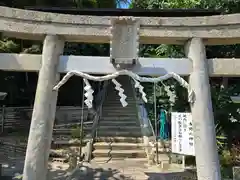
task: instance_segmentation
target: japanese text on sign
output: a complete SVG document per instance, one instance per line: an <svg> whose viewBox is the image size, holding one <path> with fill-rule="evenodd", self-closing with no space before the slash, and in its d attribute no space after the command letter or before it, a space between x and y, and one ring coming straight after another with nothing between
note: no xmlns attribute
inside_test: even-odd
<svg viewBox="0 0 240 180"><path fill-rule="evenodd" d="M191 113L182 113L174 112L172 113L171 114L171 122L172 142L172 152L174 153L186 155L190 155L194 156L195 155L194 142L193 132L192 117Z"/></svg>

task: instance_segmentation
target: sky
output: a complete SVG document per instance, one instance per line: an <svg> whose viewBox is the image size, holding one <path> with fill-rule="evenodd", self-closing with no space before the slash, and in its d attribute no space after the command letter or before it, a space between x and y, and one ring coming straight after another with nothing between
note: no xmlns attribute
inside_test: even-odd
<svg viewBox="0 0 240 180"><path fill-rule="evenodd" d="M131 1L132 0L128 0L129 3L121 3L119 8L127 9Z"/></svg>

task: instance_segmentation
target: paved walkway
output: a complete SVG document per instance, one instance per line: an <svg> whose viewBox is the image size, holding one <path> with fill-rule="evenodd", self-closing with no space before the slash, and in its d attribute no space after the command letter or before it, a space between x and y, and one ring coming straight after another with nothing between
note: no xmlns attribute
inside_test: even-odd
<svg viewBox="0 0 240 180"><path fill-rule="evenodd" d="M87 163L83 163L78 170L76 170L68 180L172 180L177 179L175 180L185 179L182 177L188 177L189 180L196 180L196 178L193 178L189 179L189 177L194 176L189 172L185 172L182 170L174 168L167 171L162 171L159 167L155 166L149 166L145 164L138 161L132 160L123 160L121 161L111 161L107 163L101 163L103 164L92 162L91 164ZM48 178L50 178L60 180L66 179L66 174L61 177L56 177L56 172L54 173L53 171L52 175L54 176ZM60 172L59 169L58 172Z"/></svg>
<svg viewBox="0 0 240 180"><path fill-rule="evenodd" d="M68 164L56 163L49 163L49 170L48 179L51 180L174 180L174 179L178 180L184 179L183 176L187 176L189 180L197 180L194 178L189 179L189 176L193 176L188 172L184 172L181 170L174 169L166 171L161 170L158 166L149 166L145 164L141 161L131 160L121 160L117 161L111 161L107 163L98 163L94 162L88 163L83 163L79 169L72 173L72 178L69 178ZM17 174L21 174L22 173L24 161L20 158L16 159L8 159L8 162L3 163L3 175L12 177Z"/></svg>

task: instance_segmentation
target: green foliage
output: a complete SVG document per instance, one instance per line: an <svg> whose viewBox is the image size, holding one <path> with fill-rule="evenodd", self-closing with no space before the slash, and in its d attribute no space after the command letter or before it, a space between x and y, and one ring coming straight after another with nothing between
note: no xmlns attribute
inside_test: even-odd
<svg viewBox="0 0 240 180"><path fill-rule="evenodd" d="M234 161L233 163L234 158L229 150L223 150L220 157L220 161L222 166L225 167L230 165L234 163Z"/></svg>
<svg viewBox="0 0 240 180"><path fill-rule="evenodd" d="M9 40L6 38L2 39L4 40L0 40L0 53L14 53L19 52L19 48L20 48L18 44L16 44L13 40Z"/></svg>
<svg viewBox="0 0 240 180"><path fill-rule="evenodd" d="M65 46L64 54L67 55L75 55L92 56L109 56L109 44L91 44L81 43L83 44L75 43L71 43L67 42Z"/></svg>
<svg viewBox="0 0 240 180"><path fill-rule="evenodd" d="M159 45L156 49L156 55L159 57L164 57L177 58L181 58L185 57L183 48L182 46L172 45L160 44L162 45Z"/></svg>
<svg viewBox="0 0 240 180"><path fill-rule="evenodd" d="M220 151L222 151L225 147L226 149L226 141L227 139L223 131L222 132L222 128L218 123L215 127L216 135L216 139L219 152Z"/></svg>
<svg viewBox="0 0 240 180"><path fill-rule="evenodd" d="M240 85L239 84L233 84L227 88L223 88L221 84L221 80L219 83L217 80L213 81L212 79L211 86L212 100L214 113L215 121L215 122L218 126L218 128L221 128L216 132L220 132L226 136L228 145L230 147L235 139L239 139L239 133L238 133L240 128L239 124L240 116L238 108L239 110L239 105L232 102L230 98L230 96L236 95L237 92L239 92Z"/></svg>
<svg viewBox="0 0 240 180"><path fill-rule="evenodd" d="M152 9L157 9L176 8L199 8L210 9L221 10L222 12L229 13L235 13L239 12L240 8L240 0L233 0L229 1L223 0L180 0L182 1L176 0L135 0L133 4L130 6L132 7Z"/></svg>
<svg viewBox="0 0 240 180"><path fill-rule="evenodd" d="M225 80L221 78L211 79L211 90L213 107L216 126L217 143L219 151L224 155L220 157L223 164L229 163L233 163L231 152L226 153L226 149L231 147L234 140L240 139L239 133L240 127L239 122L240 118L239 109L239 105L232 102L229 96L238 95L240 91L240 86L239 81L233 81L232 78L228 78L229 83L225 88L221 83ZM219 9L226 13L233 13L240 12L240 0L227 1L223 0L185 0L181 1L177 0L135 0L131 7L134 7L150 9L163 8L163 9L170 8L194 8L215 9ZM168 95L164 91L163 87L161 83L157 84L156 91L157 112L159 113L161 107L170 111L189 112L190 108L187 99L187 94L186 89L182 88L178 83L173 80L169 80L164 82L176 96L174 103L170 103ZM140 55L147 57L165 57L180 58L184 57L183 46L168 45L163 44L159 45L142 45L140 49ZM227 46L207 46L206 51L208 58L216 58L214 57L225 58L240 57L240 45L229 45ZM147 95L150 99L147 105L149 116L152 121L154 120L153 85L144 85ZM234 120L237 122L232 122Z"/></svg>
<svg viewBox="0 0 240 180"><path fill-rule="evenodd" d="M33 102L36 88L37 74L35 73L26 73L10 72L6 72L0 71L1 76L0 83L5 85L1 87L0 91L7 92L8 95L4 103L11 106L16 105L27 106ZM116 5L115 0L57 0L38 0L34 1L26 0L16 0L12 1L6 0L2 0L0 5L6 5L10 7L23 8L29 6L35 6L52 7L50 6L69 8L67 7L88 8L99 8L97 7L106 8L115 7ZM17 40L19 39L2 38L0 42L0 53L23 53L40 54L42 51L42 42L33 41ZM73 43L66 43L65 46L64 54L69 55L85 55L108 56L109 54L109 45L104 44L100 45L93 44ZM65 104L63 105L71 104L78 105L79 102L82 96L80 94L81 89L79 91L78 87L80 88L81 85L75 88L71 88L73 96L65 95L70 93L68 87L62 89L60 93L59 100L58 104ZM76 83L73 77L67 85L71 86ZM118 4L119 2L125 0L118 0ZM68 89L68 91L64 91L64 89ZM81 96L78 98L75 96Z"/></svg>
<svg viewBox="0 0 240 180"><path fill-rule="evenodd" d="M221 167L220 171L221 169L221 176L224 178L228 179L232 179L233 178L233 174L232 167L230 166L221 166L220 169Z"/></svg>
<svg viewBox="0 0 240 180"><path fill-rule="evenodd" d="M81 133L81 129L79 126L71 130L71 137L75 139L76 137L76 139L80 139L81 137L82 131ZM84 135L83 134L83 136L84 136Z"/></svg>
<svg viewBox="0 0 240 180"><path fill-rule="evenodd" d="M199 5L201 1L199 0L181 0L183 1L175 0L137 0L135 6L136 7L147 8L147 9L170 8L191 8L195 7Z"/></svg>
<svg viewBox="0 0 240 180"><path fill-rule="evenodd" d="M4 5L10 6L13 7L23 8L27 6L46 6L50 7L53 6L58 7L62 7L66 8L68 7L87 8L114 8L123 1L125 4L129 2L126 0L38 0L34 1L28 0L17 0L13 1L3 0L0 2Z"/></svg>
<svg viewBox="0 0 240 180"><path fill-rule="evenodd" d="M239 81L232 82L232 78L229 78L229 84L226 88L222 88L222 78L215 78L211 80L211 85L212 101L214 110L214 114L216 125L217 141L219 149L223 154L224 161L228 161L230 155L224 151L226 146L230 146L234 139L239 138L238 132L240 128L239 122L240 118L239 110L239 105L235 104L230 100L230 96L238 94L240 86ZM226 13L235 13L240 12L240 0L232 0L230 1L222 0L142 0L135 0L131 5L132 9L134 7L151 9L162 8L194 8L215 9L219 9ZM14 0L16 1L3 0L1 3L13 7L22 8L25 6L56 6L60 7L95 8L99 7L104 8L114 7L122 1L128 1L126 0L57 0L38 0L34 1L26 0ZM189 112L190 108L187 99L187 91L183 88L174 80L169 80L163 83L171 88L172 93L176 95L175 102L169 102L169 97L165 91L163 84L159 83L156 86L156 92L157 112L159 112L161 108L171 111ZM4 84L1 90L9 93L8 98L10 98L9 102L13 102L13 99L18 99L22 101L23 94L25 97L34 96L34 93L28 93L31 85L33 90L35 87L34 83L31 84L27 77L16 73L1 72L1 84ZM160 45L141 45L140 50L140 55L146 57L165 57L180 58L184 57L183 46L169 45L162 44ZM42 47L42 43L32 42L26 42L4 38L0 42L0 53L17 53L21 52L28 53L41 53ZM66 43L64 54L69 55L88 55L109 56L109 45L104 44L100 45L92 44ZM240 45L231 45L229 46L208 46L206 50L208 58L223 57L229 58L234 57L240 57ZM145 90L149 98L149 103L146 105L151 119L152 121L154 118L154 103L153 84L145 83ZM76 138L80 138L81 131L79 127L72 131L72 137ZM237 122L231 122L234 118Z"/></svg>

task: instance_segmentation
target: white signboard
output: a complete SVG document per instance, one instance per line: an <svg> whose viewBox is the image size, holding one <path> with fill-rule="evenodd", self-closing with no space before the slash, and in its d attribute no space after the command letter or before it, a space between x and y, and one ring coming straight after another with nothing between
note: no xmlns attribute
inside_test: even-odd
<svg viewBox="0 0 240 180"><path fill-rule="evenodd" d="M190 155L195 156L194 141L193 132L192 117L191 113L186 113L172 112L171 115L171 126L172 144L172 152L178 154L186 155Z"/></svg>

